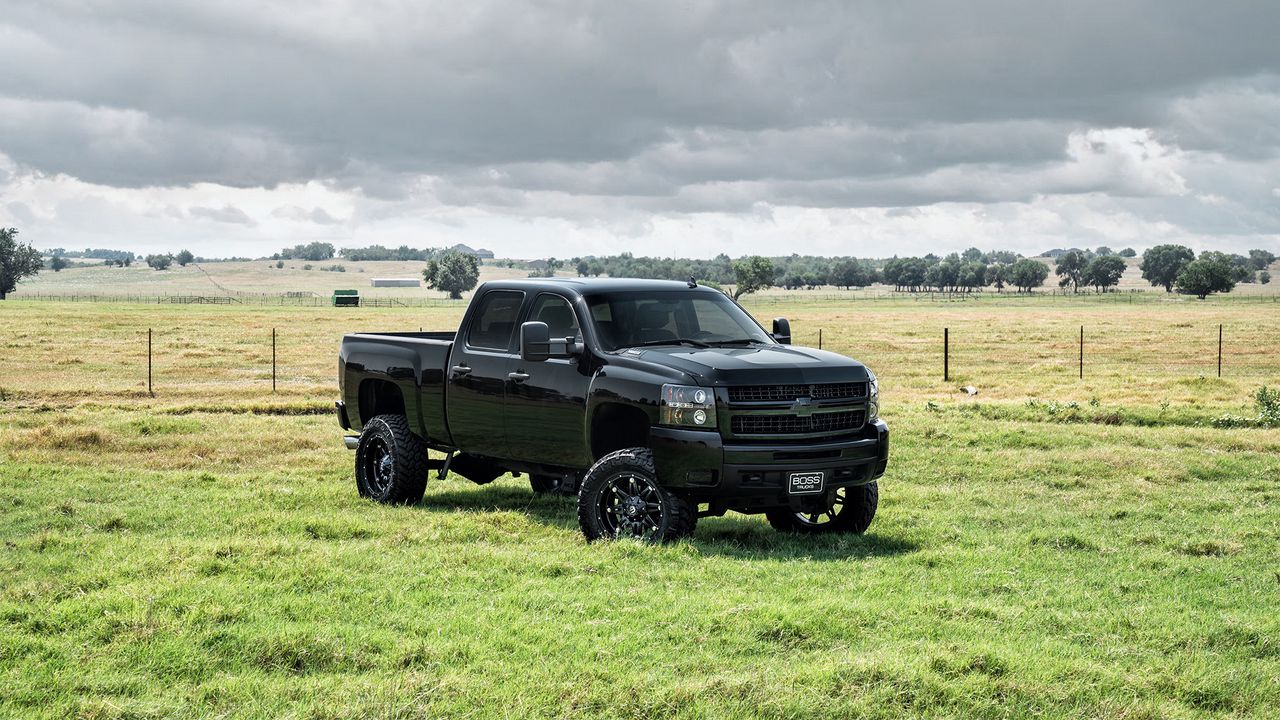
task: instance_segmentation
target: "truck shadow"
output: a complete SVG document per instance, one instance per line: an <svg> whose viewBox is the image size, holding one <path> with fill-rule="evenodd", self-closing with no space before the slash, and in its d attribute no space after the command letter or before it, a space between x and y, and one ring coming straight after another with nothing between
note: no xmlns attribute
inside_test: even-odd
<svg viewBox="0 0 1280 720"><path fill-rule="evenodd" d="M699 521L696 533L687 541L701 553L746 559L767 557L773 559L844 560L894 556L915 552L920 548L917 543L895 535L878 533L874 530L864 535L801 535L776 532L759 517L731 513L721 518L705 518ZM430 491L417 508L423 511L455 511L481 513L502 512L522 513L535 522L575 534L579 533L575 499L569 496L533 495L527 486L501 482L477 488L468 482L447 481L434 486L448 489Z"/></svg>

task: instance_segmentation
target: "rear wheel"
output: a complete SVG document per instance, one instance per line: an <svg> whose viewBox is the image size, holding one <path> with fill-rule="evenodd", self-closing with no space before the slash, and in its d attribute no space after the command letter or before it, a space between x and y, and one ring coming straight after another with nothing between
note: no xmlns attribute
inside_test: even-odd
<svg viewBox="0 0 1280 720"><path fill-rule="evenodd" d="M863 534L872 522L878 505L878 485L874 482L866 485L836 488L831 504L823 510L798 512L786 507L767 511L766 516L771 526L778 531L810 534L829 533L846 533Z"/></svg>
<svg viewBox="0 0 1280 720"><path fill-rule="evenodd" d="M406 418L401 415L377 415L364 425L356 451L355 470L357 489L360 495L382 503L395 504L413 504L419 502L424 494L428 473L427 462L428 452L424 441L410 430Z"/></svg>
<svg viewBox="0 0 1280 720"><path fill-rule="evenodd" d="M581 530L589 542L599 539L630 538L657 543L670 542L692 534L697 520L696 508L688 501L673 494L658 483L651 452L646 448L631 448L610 453L599 460L585 475L579 492L578 513Z"/></svg>

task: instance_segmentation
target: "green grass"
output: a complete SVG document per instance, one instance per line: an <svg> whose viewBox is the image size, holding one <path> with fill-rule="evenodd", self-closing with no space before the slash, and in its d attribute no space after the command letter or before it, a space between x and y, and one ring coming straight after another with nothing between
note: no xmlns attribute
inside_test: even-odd
<svg viewBox="0 0 1280 720"><path fill-rule="evenodd" d="M381 507L356 498L349 454L329 414L334 343L342 329L443 325L447 315L258 309L170 309L6 303L0 308L9 346L0 362L0 615L0 717L178 718L653 717L1276 717L1280 691L1280 429L1211 427L1224 410L1246 415L1256 385L1276 384L1274 312L1240 307L1133 309L1072 306L1066 318L1035 309L798 306L799 328L846 327L825 340L872 363L884 380L894 449L876 520L866 537L795 538L774 533L759 517L704 519L693 539L668 547L583 542L570 499L534 498L522 477L480 487L455 477L431 482L421 506ZM1115 331L1137 322L1154 337L1188 342L1218 314L1252 333L1248 376L1219 380L1173 364L1170 372L1128 368L1134 348L1116 343L1112 363L1083 384L1051 361L1036 367L1008 354L963 371L983 392L971 399L911 359L937 323L967 328L986 343L1032 331L1051 337L1084 316ZM167 361L158 398L148 398L112 359L139 323L169 324L175 351L206 354ZM261 366L262 351L240 341L273 325L290 328L289 375L277 397L245 368Z"/></svg>

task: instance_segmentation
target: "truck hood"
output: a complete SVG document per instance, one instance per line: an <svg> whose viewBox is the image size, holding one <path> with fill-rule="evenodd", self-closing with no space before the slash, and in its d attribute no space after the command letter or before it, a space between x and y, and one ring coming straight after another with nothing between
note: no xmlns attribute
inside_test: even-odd
<svg viewBox="0 0 1280 720"><path fill-rule="evenodd" d="M699 384L704 386L762 384L802 384L828 382L852 382L868 380L869 374L864 364L840 354L809 348L785 345L747 347L692 348L684 346L656 347L625 351L626 357L680 370L696 378Z"/></svg>

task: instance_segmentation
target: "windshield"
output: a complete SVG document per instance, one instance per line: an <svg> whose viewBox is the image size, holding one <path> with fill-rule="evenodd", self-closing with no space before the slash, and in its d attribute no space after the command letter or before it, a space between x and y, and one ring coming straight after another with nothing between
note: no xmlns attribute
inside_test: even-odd
<svg viewBox="0 0 1280 720"><path fill-rule="evenodd" d="M772 338L742 309L723 294L700 291L648 291L607 293L586 296L595 330L603 349L612 350L643 345L685 344L699 346L764 343L773 344Z"/></svg>

